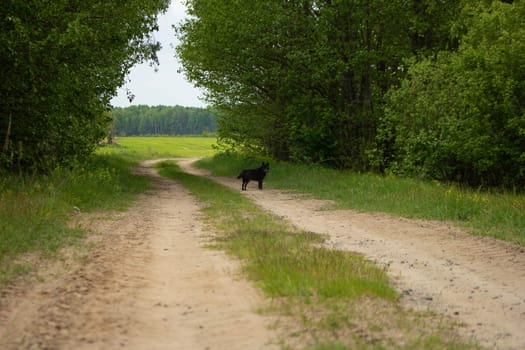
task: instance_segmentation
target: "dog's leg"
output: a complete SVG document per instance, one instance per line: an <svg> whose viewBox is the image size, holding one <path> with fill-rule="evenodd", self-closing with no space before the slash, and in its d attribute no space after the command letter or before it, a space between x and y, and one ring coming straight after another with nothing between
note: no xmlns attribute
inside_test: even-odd
<svg viewBox="0 0 525 350"><path fill-rule="evenodd" d="M264 181L260 180L258 182L258 187L261 191L263 188L263 182Z"/></svg>

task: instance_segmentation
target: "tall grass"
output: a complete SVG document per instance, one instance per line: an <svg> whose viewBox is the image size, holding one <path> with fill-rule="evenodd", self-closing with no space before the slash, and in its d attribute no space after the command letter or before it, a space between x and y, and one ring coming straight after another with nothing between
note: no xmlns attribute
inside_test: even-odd
<svg viewBox="0 0 525 350"><path fill-rule="evenodd" d="M317 198L332 200L338 208L363 211L382 212L413 218L450 221L471 229L476 234L489 236L519 244L525 246L525 195L513 193L462 188L457 185L370 174L361 174L330 169L316 165L307 165L272 162L270 171L265 180L268 186L286 189L309 194ZM202 160L199 164L218 175L233 176L242 168L259 165L260 159L247 158L234 154L220 154L212 158Z"/></svg>
<svg viewBox="0 0 525 350"><path fill-rule="evenodd" d="M83 232L79 229L70 227L68 223L74 213L99 209L124 209L134 194L142 192L148 187L148 181L144 178L132 175L129 170L131 163L118 157L97 155L87 164L70 169L57 168L52 174L45 176L3 178L0 182L0 282L7 282L19 273L25 272L30 268L17 261L16 256L23 253L34 252L46 255L53 254L58 248L83 236Z"/></svg>
<svg viewBox="0 0 525 350"><path fill-rule="evenodd" d="M160 174L179 181L193 193L202 204L206 220L219 234L213 238L212 245L240 259L246 275L260 287L268 297L272 298L274 306L268 312L276 312L294 321L275 326L284 329L283 349L293 349L288 341L295 339L303 349L306 343L309 349L470 349L477 346L459 341L453 331L453 325L428 315L418 314L402 309L397 302L398 296L391 286L384 270L379 268L359 255L323 248L321 244L325 238L317 234L295 231L279 218L260 209L248 198L211 180L184 173L172 162L165 162L158 165Z"/></svg>

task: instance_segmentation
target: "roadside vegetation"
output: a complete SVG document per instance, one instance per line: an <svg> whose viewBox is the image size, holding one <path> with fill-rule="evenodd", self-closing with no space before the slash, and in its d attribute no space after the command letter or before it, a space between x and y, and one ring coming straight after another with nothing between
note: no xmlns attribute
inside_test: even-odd
<svg viewBox="0 0 525 350"><path fill-rule="evenodd" d="M147 179L132 175L128 169L134 164L119 157L98 155L92 158L90 162L72 169L58 168L46 176L7 177L0 180L0 284L11 281L17 276L31 271L36 260L24 261L28 254L43 257L51 257L64 245L74 243L86 233L70 225L72 217L79 212L88 212L94 210L120 210L125 208L135 194L145 191L148 185Z"/></svg>
<svg viewBox="0 0 525 350"><path fill-rule="evenodd" d="M260 209L250 200L237 191L229 189L211 180L182 172L174 162L163 162L158 165L160 174L179 181L193 193L202 204L205 219L219 234L211 238L210 246L221 249L242 261L243 271L271 300L268 306L260 311L280 315L280 320L275 326L282 336L281 345L283 349L293 349L295 344L301 348L318 349L471 349L477 346L460 341L453 329L459 325L431 313L419 313L402 309L398 302L398 296L390 284L385 271L358 255L322 247L325 237L309 232L298 232L281 219Z"/></svg>
<svg viewBox="0 0 525 350"><path fill-rule="evenodd" d="M119 87L123 85L132 67L143 62L158 64L157 52L162 47L152 34L157 27L157 17L168 10L170 0L131 0L123 2L113 2L104 0L82 1L69 1L14 0L0 2L0 60L0 82L0 137L2 144L0 151L0 176L16 173L50 173L57 167L70 167L79 161L87 160L107 133L112 120L109 113L111 107L110 102ZM128 99L133 100L133 93L128 91Z"/></svg>
<svg viewBox="0 0 525 350"><path fill-rule="evenodd" d="M390 176L381 176L376 174L360 173L331 169L318 165L291 164L284 162L272 162L265 183L271 187L293 190L299 193L308 194L320 199L332 200L336 208L376 212L382 212L409 218L448 221L471 230L475 234L492 237L525 246L525 196L521 193L492 190L477 190L452 184ZM201 160L198 164L217 175L226 176L236 176L239 169L257 166L261 160L232 153L222 153L214 157Z"/></svg>

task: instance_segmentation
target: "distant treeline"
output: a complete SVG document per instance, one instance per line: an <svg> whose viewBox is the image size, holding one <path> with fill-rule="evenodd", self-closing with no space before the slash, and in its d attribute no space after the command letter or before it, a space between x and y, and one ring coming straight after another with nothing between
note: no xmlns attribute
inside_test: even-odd
<svg viewBox="0 0 525 350"><path fill-rule="evenodd" d="M118 136L164 135L200 135L216 132L217 126L217 117L208 110L202 108L175 106L155 106L153 107L142 105L123 108L117 107L113 109L112 114L114 122L114 134Z"/></svg>

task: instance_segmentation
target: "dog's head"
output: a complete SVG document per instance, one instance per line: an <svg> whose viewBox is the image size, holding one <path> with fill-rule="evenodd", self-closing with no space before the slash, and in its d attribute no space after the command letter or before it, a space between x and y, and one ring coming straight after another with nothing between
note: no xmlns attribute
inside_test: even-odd
<svg viewBox="0 0 525 350"><path fill-rule="evenodd" d="M265 172L263 173L267 173L269 170L269 163L267 163L263 162L261 166L261 169Z"/></svg>

